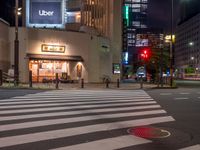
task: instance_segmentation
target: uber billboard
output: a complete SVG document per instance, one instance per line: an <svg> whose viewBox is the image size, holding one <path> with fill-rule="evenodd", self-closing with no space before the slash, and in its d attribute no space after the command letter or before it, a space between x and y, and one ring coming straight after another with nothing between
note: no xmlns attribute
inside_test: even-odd
<svg viewBox="0 0 200 150"><path fill-rule="evenodd" d="M54 27L60 28L64 26L64 15L63 0L26 0L28 1L27 6L27 25L30 27L43 27L50 28Z"/></svg>

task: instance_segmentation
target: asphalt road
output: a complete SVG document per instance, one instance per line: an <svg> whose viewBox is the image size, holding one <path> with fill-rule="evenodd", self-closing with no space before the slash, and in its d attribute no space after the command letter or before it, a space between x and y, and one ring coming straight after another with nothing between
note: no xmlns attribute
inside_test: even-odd
<svg viewBox="0 0 200 150"><path fill-rule="evenodd" d="M177 150L183 148L197 145L197 148L189 148L189 150L199 150L200 136L200 90L197 88L179 88L177 89L152 89L146 90L147 94L141 90L136 90L132 91L128 90L99 90L62 91L53 91L45 92L41 90L16 90L0 89L0 99L1 103L0 116L0 130L2 130L0 137L0 141L5 141L2 144L11 146L4 149L11 150L17 149L22 150L41 150L63 147L64 150L73 148L77 148L83 150L90 150L89 146L94 146L99 150L110 149L117 149L124 150ZM152 121L157 118L153 124L147 127L154 128L158 128L169 132L170 136L166 138L143 138L139 139L134 136L129 137L127 130L130 129L130 125L125 123L130 122L134 127L139 119L144 119L138 124L145 124ZM88 126L95 127L93 132L87 129ZM115 144L114 140L120 140L119 144ZM96 147L99 143L103 143L100 148ZM12 98L10 101L2 100ZM11 97L21 96L16 99ZM159 112L164 110L168 113ZM176 121L170 119L172 116ZM143 107L137 110L136 107ZM162 107L157 108L157 104ZM35 95L26 95L28 94L37 94ZM104 130L108 128L110 130ZM109 144L111 148L109 149Z"/></svg>
<svg viewBox="0 0 200 150"><path fill-rule="evenodd" d="M22 89L0 89L0 100L3 99L7 99L18 96L23 96L29 94L34 94L46 91L44 90L36 90Z"/></svg>
<svg viewBox="0 0 200 150"><path fill-rule="evenodd" d="M179 88L177 89L161 89L147 90L146 92L161 105L164 110L166 110L169 115L174 117L173 118L177 121L161 124L158 125L158 126L171 132L173 138L169 138L169 141L164 141L162 142L167 142L171 145L175 145L185 147L191 145L195 145L200 143L200 89L198 88ZM154 147L156 145L150 145L150 147Z"/></svg>

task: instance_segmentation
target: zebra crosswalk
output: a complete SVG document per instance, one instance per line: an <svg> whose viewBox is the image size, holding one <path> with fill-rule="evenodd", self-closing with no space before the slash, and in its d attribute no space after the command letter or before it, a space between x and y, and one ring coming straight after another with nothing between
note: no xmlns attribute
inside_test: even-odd
<svg viewBox="0 0 200 150"><path fill-rule="evenodd" d="M192 145L194 146L190 146L185 148L179 149L182 150L200 150L200 145Z"/></svg>
<svg viewBox="0 0 200 150"><path fill-rule="evenodd" d="M127 134L127 129L134 127L174 121L173 117L167 115L166 111L161 108L145 91L141 90L130 91L120 90L72 90L68 91L62 90L57 91L51 91L34 94L30 94L23 96L14 97L9 99L0 100L0 149L5 150L45 150L49 149L60 150L109 150L120 149L137 145L142 144L151 143L152 141L131 135Z"/></svg>

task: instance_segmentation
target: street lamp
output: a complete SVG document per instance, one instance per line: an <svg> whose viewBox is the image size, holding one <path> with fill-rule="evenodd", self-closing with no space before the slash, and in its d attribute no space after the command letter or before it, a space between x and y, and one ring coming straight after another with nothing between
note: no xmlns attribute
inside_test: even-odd
<svg viewBox="0 0 200 150"><path fill-rule="evenodd" d="M15 86L18 86L19 82L19 47L18 32L18 15L19 9L18 11L19 7L19 3L18 0L15 0L15 33L14 48L14 82Z"/></svg>
<svg viewBox="0 0 200 150"><path fill-rule="evenodd" d="M189 42L189 46L193 46L194 44L194 42Z"/></svg>

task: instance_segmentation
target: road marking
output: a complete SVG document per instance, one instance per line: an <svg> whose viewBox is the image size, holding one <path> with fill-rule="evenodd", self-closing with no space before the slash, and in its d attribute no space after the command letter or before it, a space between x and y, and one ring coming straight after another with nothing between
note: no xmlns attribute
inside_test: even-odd
<svg viewBox="0 0 200 150"><path fill-rule="evenodd" d="M1 134L0 143L0 148L10 148L10 146L14 149L28 149L32 146L38 147L38 149L41 149L41 143L48 144L52 141L52 145L48 145L48 149L62 150L76 150L85 149L108 150L119 149L136 145L148 143L153 141L130 135L124 134L121 130L138 126L143 126L166 122L174 121L173 117L167 115L166 111L161 108L146 92L139 90L137 92L131 91L119 91L121 90L114 91L110 90L104 91L82 90L66 91L51 91L39 94L31 94L21 98L14 98L0 102L0 136ZM80 137L80 140L76 141L76 137ZM104 133L103 137L99 136ZM105 131L108 134L104 134Z"/></svg>
<svg viewBox="0 0 200 150"><path fill-rule="evenodd" d="M120 101L123 103L115 103L115 101L110 102L109 101L107 105L107 101L101 102L102 103L96 102L90 102L89 104L87 103L82 102L84 103L79 102L81 103L62 103L58 104L60 103L52 104L39 104L25 105L9 106L0 106L0 109L17 109L17 108L21 109L25 109L31 107L32 107L33 110L35 106L36 108L41 107L57 107L64 106L72 108L77 108L77 105L79 105L79 108L92 107L100 106L102 105L106 107L107 106L111 106L109 105L116 106L117 106L121 104L122 105L131 104L129 105L135 104L133 105L148 104L153 104L157 103L155 101L151 101L139 102L138 101L134 102L131 100L127 101ZM99 105L96 105L97 104ZM85 105L87 106L84 106Z"/></svg>
<svg viewBox="0 0 200 150"><path fill-rule="evenodd" d="M48 100L32 101L24 101L10 102L6 102L0 103L0 106L7 105L8 105L8 107L12 105L16 105L16 103L19 107L19 105L28 104L49 103L53 102L54 103L60 103L58 102L65 103L63 102L70 104L83 103L87 104L88 103L100 103L115 102L126 102L130 101L134 102L141 101L150 101L154 99L150 98L152 99L148 98L144 99L136 98L138 99L132 98L128 99L126 98L122 99L122 98L118 99L106 99L108 100L102 99L103 100L99 99L87 100L88 99L73 100L73 98L70 102L70 100L60 99L50 100L46 99Z"/></svg>
<svg viewBox="0 0 200 150"><path fill-rule="evenodd" d="M196 145L192 146L180 149L181 150L200 150L200 145Z"/></svg>
<svg viewBox="0 0 200 150"><path fill-rule="evenodd" d="M41 111L59 110L62 109L60 110L65 109L63 110L68 109L94 109L92 108L96 109L101 108L103 109L105 107L123 106L128 106L141 105L152 104L156 104L156 102L154 101L150 101L146 102L134 102L126 104L109 104L97 105L99 104L80 106L68 106L60 107L63 105L57 106L59 107L41 108L37 108L37 107L33 109L34 108L30 109L28 109L24 108L26 109L14 110L10 110L0 111L0 115L5 114L20 113L36 112Z"/></svg>
<svg viewBox="0 0 200 150"><path fill-rule="evenodd" d="M182 95L189 95L191 93L179 93Z"/></svg>
<svg viewBox="0 0 200 150"><path fill-rule="evenodd" d="M173 94L171 93L160 93L160 95L164 96L171 95Z"/></svg>
<svg viewBox="0 0 200 150"><path fill-rule="evenodd" d="M113 95L99 95L97 96L93 95L87 96L89 95L76 95L72 97L75 98L98 98L96 97L103 98L114 98L127 97L131 97L134 95L123 95L125 96L121 95L116 95L117 94ZM33 96L35 95L30 96L18 97L13 97L13 99L21 99L36 98L55 98L53 99L58 98L64 97L66 98L70 96L70 94L66 94L64 95L39 95ZM147 95L137 94L139 95L135 95L134 97L150 97Z"/></svg>
<svg viewBox="0 0 200 150"><path fill-rule="evenodd" d="M102 112L109 113L115 111L129 111L149 109L156 109L162 107L159 105L150 105L148 106L139 106L131 107L115 108L110 108L98 109L90 110L88 113L88 110L74 111L63 112L51 113L32 114L31 115L29 114L17 116L1 117L1 120L0 121L16 120L23 119L27 119L43 117L52 117L57 116L74 115L78 115L82 114L82 115L90 113L104 113Z"/></svg>
<svg viewBox="0 0 200 150"><path fill-rule="evenodd" d="M181 98L173 98L176 100L188 100L190 98L183 98L179 97Z"/></svg>
<svg viewBox="0 0 200 150"><path fill-rule="evenodd" d="M57 119L46 120L40 121L36 121L25 123L14 124L8 125L1 125L0 128L0 132L4 131L13 130L19 129L28 128L51 125L61 124L77 122L86 121L88 121L100 119L110 119L114 118L129 117L139 116L146 115L163 114L164 114L167 112L163 110L155 110L153 111L146 111L138 112L120 113L115 114L99 115L87 116L71 118Z"/></svg>
<svg viewBox="0 0 200 150"><path fill-rule="evenodd" d="M171 116L167 116L165 117L157 117L142 119L133 120L129 121L123 121L111 123L107 123L95 125L91 125L82 127L70 128L66 129L56 130L45 132L36 133L28 134L23 135L0 138L0 148L4 147L11 146L28 143L46 140L48 140L66 137L95 132L112 130L138 126L144 125L148 125L153 124L166 122L175 121Z"/></svg>
<svg viewBox="0 0 200 150"><path fill-rule="evenodd" d="M120 149L126 147L128 147L141 144L151 143L151 141L149 140L144 139L134 136L128 135L126 136L122 136L114 138L112 138L101 140L96 141L87 143L80 144L72 146L58 148L52 150L109 150Z"/></svg>
<svg viewBox="0 0 200 150"><path fill-rule="evenodd" d="M52 101L55 100L63 100L67 101L80 99L89 100L87 101L92 100L101 100L103 101L108 100L112 99L110 100L116 99L116 100L120 99L118 100L123 99L152 99L149 97L140 96L128 97L127 96L121 97L83 97L75 98L77 97L67 98L70 96L65 96L67 97L59 97L55 98L53 97L37 98L39 97L35 98L34 97L28 98L21 99L23 98L17 99L16 98L8 99L0 100L0 104L4 102L22 102L27 101L27 102L31 101L30 102L50 100Z"/></svg>

